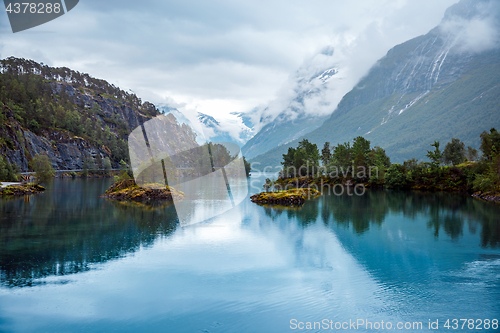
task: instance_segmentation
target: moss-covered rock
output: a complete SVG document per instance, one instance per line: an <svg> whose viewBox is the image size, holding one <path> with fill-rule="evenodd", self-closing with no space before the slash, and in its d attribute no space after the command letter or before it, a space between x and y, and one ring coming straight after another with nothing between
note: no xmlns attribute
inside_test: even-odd
<svg viewBox="0 0 500 333"><path fill-rule="evenodd" d="M311 188L300 188L296 189L292 189L284 191L270 192L264 192L254 195L250 197L251 201L258 204L267 204L289 206L300 206L304 204L306 199L309 199L321 195L321 192Z"/></svg>
<svg viewBox="0 0 500 333"><path fill-rule="evenodd" d="M44 187L37 184L29 183L27 184L13 185L2 188L0 188L0 196L18 196L29 195L43 192L45 189Z"/></svg>
<svg viewBox="0 0 500 333"><path fill-rule="evenodd" d="M472 194L472 197L474 197L482 200L500 203L500 191L491 191L483 192L479 191Z"/></svg>
<svg viewBox="0 0 500 333"><path fill-rule="evenodd" d="M163 200L172 201L175 199L181 199L184 197L184 193L171 187L159 184L147 184L147 188L138 186L133 179L128 179L117 182L110 187L101 197L109 199L124 201L146 202Z"/></svg>

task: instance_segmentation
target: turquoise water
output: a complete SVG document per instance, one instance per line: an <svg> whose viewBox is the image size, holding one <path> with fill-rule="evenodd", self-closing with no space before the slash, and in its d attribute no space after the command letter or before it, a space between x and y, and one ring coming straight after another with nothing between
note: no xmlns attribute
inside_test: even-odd
<svg viewBox="0 0 500 333"><path fill-rule="evenodd" d="M500 319L500 205L483 202L461 195L387 191L367 191L364 196L323 196L308 202L300 209L282 209L258 206L246 200L234 209L201 223L179 224L174 205L150 208L118 204L98 197L110 186L110 180L56 180L45 193L27 198L0 200L0 332L301 332L295 325L327 321L330 326L303 331L337 331L334 324L360 320L372 322L372 330L361 324L356 331L387 331L373 328L378 323L422 323L422 328L409 331L484 331L484 323L475 322L471 329L459 322L458 329L453 330L453 319ZM194 211L202 215L207 203L192 201ZM429 330L429 321L438 323L438 330ZM443 327L449 318L450 329ZM255 184L264 180L253 178Z"/></svg>

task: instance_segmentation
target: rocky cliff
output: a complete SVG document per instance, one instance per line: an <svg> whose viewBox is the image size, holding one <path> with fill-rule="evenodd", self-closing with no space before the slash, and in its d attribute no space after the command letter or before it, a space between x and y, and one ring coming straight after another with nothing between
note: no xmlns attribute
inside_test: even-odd
<svg viewBox="0 0 500 333"><path fill-rule="evenodd" d="M19 167L20 171L29 171L29 161L37 154L43 153L49 156L55 169L60 170L68 170L81 169L85 159L94 159L97 164L106 157L110 158L113 166L117 167L121 159L128 160L127 136L134 129L152 117L159 115L159 111L150 103L141 101L137 96L125 92L104 81L64 68L53 68L24 59L10 58L0 61L0 154ZM172 124L177 125L175 118L171 117Z"/></svg>

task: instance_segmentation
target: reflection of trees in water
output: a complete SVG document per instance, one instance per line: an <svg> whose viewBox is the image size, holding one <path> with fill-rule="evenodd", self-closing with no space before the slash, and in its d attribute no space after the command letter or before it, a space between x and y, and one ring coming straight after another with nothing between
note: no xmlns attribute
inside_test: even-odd
<svg viewBox="0 0 500 333"><path fill-rule="evenodd" d="M264 211L266 215L272 219L273 221L280 217L282 214L286 214L288 220L297 219L304 226L311 224L316 222L319 212L319 206L314 202L308 202L301 207L293 207L277 205L258 205L264 207Z"/></svg>
<svg viewBox="0 0 500 333"><path fill-rule="evenodd" d="M464 195L443 193L417 193L413 192L407 197L411 202L411 209L408 213L414 216L417 214L425 214L429 216L428 227L433 230L435 237L438 237L441 231L444 231L452 240L456 240L463 235L463 229L467 225L470 233L475 234L479 226L481 226L481 247L496 247L500 246L500 206L492 203L483 202Z"/></svg>
<svg viewBox="0 0 500 333"><path fill-rule="evenodd" d="M65 275L89 270L92 264L105 262L112 259L121 257L136 250L141 246L147 246L153 243L158 234L169 234L174 230L177 222L176 212L173 207L153 209L147 207L119 205L98 197L107 189L107 183L100 181L58 182L56 189L35 197L31 197L29 202L23 199L13 200L0 200L0 282L8 286L26 286L33 285L36 279L52 275Z"/></svg>
<svg viewBox="0 0 500 333"><path fill-rule="evenodd" d="M274 220L285 212L289 218L296 218L304 225L314 223L320 215L325 224L335 223L347 228L351 226L356 233L361 234L369 230L371 225L381 225L389 213L400 214L408 218L414 219L418 216L425 216L429 217L428 226L437 238L442 231L454 240L463 235L463 228L467 225L470 233L475 234L479 226L481 227L481 247L500 247L500 205L480 201L464 195L444 193L427 193L402 191L370 190L362 196L330 196L326 195L307 202L302 208L287 209L269 206L265 208L265 213Z"/></svg>
<svg viewBox="0 0 500 333"><path fill-rule="evenodd" d="M386 193L380 190L375 192L367 192L362 196L336 196L330 199L326 196L323 205L323 210L331 210L330 216L326 212L323 214L323 219L326 224L330 223L330 218L338 224L347 227L351 224L356 233L363 233L369 229L371 222L380 225L384 220L386 215L389 211Z"/></svg>

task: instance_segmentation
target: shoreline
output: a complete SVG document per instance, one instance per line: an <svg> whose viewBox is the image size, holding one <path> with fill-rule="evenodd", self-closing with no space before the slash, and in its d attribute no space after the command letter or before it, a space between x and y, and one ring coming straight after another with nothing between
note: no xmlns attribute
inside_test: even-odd
<svg viewBox="0 0 500 333"><path fill-rule="evenodd" d="M484 192L484 193L480 191L472 194L471 196L477 199L488 202L492 202L500 204L500 193L492 191Z"/></svg>
<svg viewBox="0 0 500 333"><path fill-rule="evenodd" d="M283 179L279 178L274 182L275 186L278 185L278 189L287 190L291 189L316 188L320 190L326 187L332 188L330 187L340 186L354 189L357 185L366 189L390 189L382 183L358 182L351 180L353 179L335 178L330 178L323 176L319 177L298 177ZM500 193L493 191L475 191L467 190L462 187L452 187L441 184L431 185L423 184L421 185L414 185L406 188L396 189L403 191L435 192L439 192L463 194L483 201L489 202L500 203Z"/></svg>

